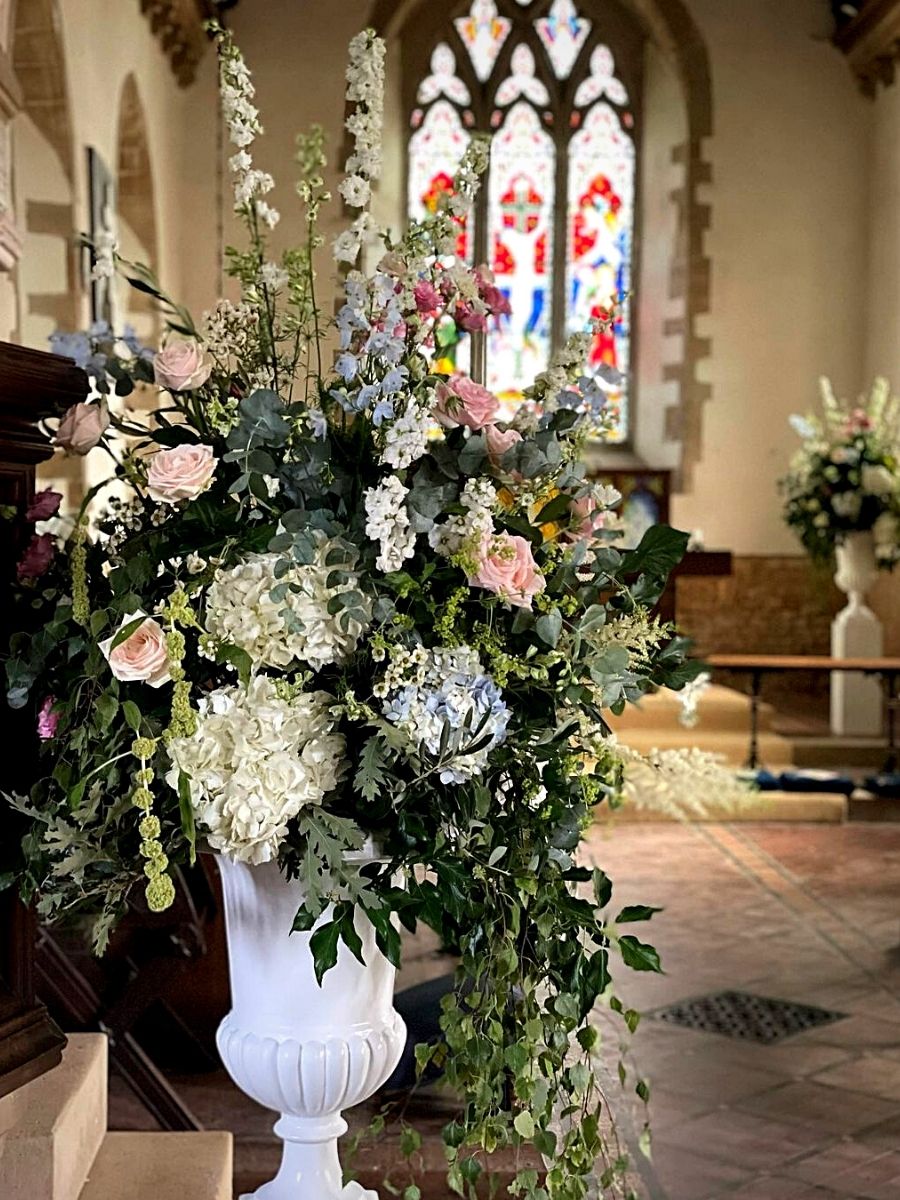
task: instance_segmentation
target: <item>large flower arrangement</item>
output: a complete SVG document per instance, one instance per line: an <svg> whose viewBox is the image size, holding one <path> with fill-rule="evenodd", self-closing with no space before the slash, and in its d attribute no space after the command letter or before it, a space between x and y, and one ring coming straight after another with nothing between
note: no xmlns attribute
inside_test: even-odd
<svg viewBox="0 0 900 1200"><path fill-rule="evenodd" d="M881 568L891 568L900 558L900 398L891 397L889 384L883 378L876 381L869 396L853 404L837 400L828 381L822 379L822 416L794 417L791 423L804 442L791 461L790 471L780 483L785 499L784 517L788 525L795 529L812 559L830 564L836 547L850 533L873 531L876 561Z"/></svg>
<svg viewBox="0 0 900 1200"><path fill-rule="evenodd" d="M353 913L363 908L390 960L400 957L399 927L425 922L459 951L462 1003L446 1002L442 1045L421 1050L422 1063L434 1055L464 1102L446 1134L450 1186L461 1194L481 1168L474 1152L532 1143L547 1170L522 1169L515 1188L523 1196L583 1197L600 1156L603 1187L614 1189L623 1161L604 1133L592 1011L599 999L635 1026L611 985L614 955L636 970L658 970L657 953L629 930L654 910L633 905L612 916L610 879L575 860L592 808L621 792L623 761L605 719L658 683L680 686L695 674L672 630L650 613L687 539L661 526L623 554L608 527L616 493L587 479L580 455L583 438L603 427L603 388L581 371L589 334L574 337L535 383L514 422L500 422L497 398L466 376L438 377L431 368L435 326L483 327L507 305L488 274L451 258L457 220L471 202L488 149L475 140L444 208L384 246L374 271L364 275L354 264L377 232L367 205L378 169L383 45L368 31L352 42L348 93L355 146L340 194L358 213L333 248L346 273L331 370L313 267L324 158L319 130L299 140L300 192L308 236L276 261L269 254L272 179L254 167L250 148L260 129L251 80L236 47L219 31L223 106L232 141L235 205L249 235L246 249L228 251L241 299L221 302L198 323L165 296L147 270L101 255L100 272L118 267L167 314L168 338L156 354L103 328L56 339L92 374L96 396L62 415L54 440L69 453L110 451L116 487L90 526L87 501L66 541L49 525L59 499L42 492L26 515L40 525L20 567L24 629L13 636L7 665L10 703L33 711L43 743L43 772L29 794L11 800L30 822L16 879L45 918L90 912L98 949L129 902L163 910L173 899L172 865L194 858L199 843L254 864L275 859L307 889L294 928L309 931L319 975L334 965L340 941L358 953ZM135 386L157 384L160 398L147 420L124 407ZM347 855L374 837L382 857L362 868Z"/></svg>

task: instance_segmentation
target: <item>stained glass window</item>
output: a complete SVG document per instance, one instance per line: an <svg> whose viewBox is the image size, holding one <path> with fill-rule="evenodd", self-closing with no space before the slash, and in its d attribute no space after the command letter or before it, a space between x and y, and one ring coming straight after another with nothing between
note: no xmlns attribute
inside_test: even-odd
<svg viewBox="0 0 900 1200"><path fill-rule="evenodd" d="M522 390L546 364L551 338L552 219L555 199L555 151L553 142L532 106L520 101L512 107L492 143L488 201L489 262L497 283L511 303L512 315L502 318L488 336L487 385L508 403L520 399Z"/></svg>
<svg viewBox="0 0 900 1200"><path fill-rule="evenodd" d="M459 36L468 52L477 77L483 82L488 79L512 25L509 20L498 15L497 4L492 0L473 0L469 15L458 19L454 22Z"/></svg>
<svg viewBox="0 0 900 1200"><path fill-rule="evenodd" d="M486 334L484 380L501 398L509 416L528 385L570 333L590 329L595 318L618 301L615 326L593 338L589 368L607 394L618 421L614 441L628 440L632 405L631 321L636 207L636 167L644 35L639 23L595 0L470 0L463 15L447 19L439 37L426 50L413 89L408 164L408 209L413 218L432 211L440 194L451 186L454 172L473 129L493 134L489 173L468 224L461 223L455 252L469 261L488 264L511 304L512 316L498 318ZM441 330L436 330L435 359L441 369L463 368L468 359L467 341L449 346Z"/></svg>
<svg viewBox="0 0 900 1200"><path fill-rule="evenodd" d="M627 379L630 366L630 301L634 212L634 146L611 106L601 102L591 108L580 129L569 140L567 295L566 323L569 333L589 329L592 321L607 312L611 296L624 297L614 325L607 331L594 334L589 357L589 369L613 368ZM617 426L620 431L627 429L627 391L617 383L606 386L618 417Z"/></svg>
<svg viewBox="0 0 900 1200"><path fill-rule="evenodd" d="M555 0L547 17L537 19L534 23L539 37L546 51L556 77L560 79L568 77L590 32L592 22L578 15L574 0Z"/></svg>

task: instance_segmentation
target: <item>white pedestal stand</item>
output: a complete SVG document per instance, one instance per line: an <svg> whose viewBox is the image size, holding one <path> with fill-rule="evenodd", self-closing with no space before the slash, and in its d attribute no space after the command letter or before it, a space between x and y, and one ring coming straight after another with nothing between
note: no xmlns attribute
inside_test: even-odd
<svg viewBox="0 0 900 1200"><path fill-rule="evenodd" d="M883 655L883 633L881 623L865 603L866 594L877 577L873 536L871 532L848 534L836 551L837 561L836 584L848 597L848 604L837 615L832 623L831 650L834 658L877 658ZM831 678L831 731L838 736L880 736L883 731L883 697L879 678L854 672L833 672Z"/></svg>
<svg viewBox="0 0 900 1200"><path fill-rule="evenodd" d="M336 966L325 975L321 988L315 980L309 933L291 933L292 922L304 895L301 882L285 880L274 862L255 867L220 858L228 943L232 1006L216 1034L219 1052L234 1083L257 1102L282 1114L273 1129L285 1143L279 1175L252 1194L259 1200L376 1200L378 1195L353 1183L343 1186L337 1140L348 1128L340 1112L372 1096L394 1070L405 1044L405 1026L392 1004L395 970L377 948L371 922L360 916L355 924L363 946L364 966L341 944Z"/></svg>

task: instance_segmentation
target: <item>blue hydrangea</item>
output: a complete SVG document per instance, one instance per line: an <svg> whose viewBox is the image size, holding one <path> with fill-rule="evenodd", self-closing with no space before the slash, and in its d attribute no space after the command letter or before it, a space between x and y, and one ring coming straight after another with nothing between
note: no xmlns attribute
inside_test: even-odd
<svg viewBox="0 0 900 1200"><path fill-rule="evenodd" d="M416 683L405 683L385 698L382 711L385 717L405 734L413 751L432 759L441 759L439 777L443 783L461 783L484 772L493 749L506 739L510 711L496 682L483 671L477 654L467 646L453 648L437 648L424 653L424 669L419 668ZM473 753L467 749L474 744L480 745Z"/></svg>

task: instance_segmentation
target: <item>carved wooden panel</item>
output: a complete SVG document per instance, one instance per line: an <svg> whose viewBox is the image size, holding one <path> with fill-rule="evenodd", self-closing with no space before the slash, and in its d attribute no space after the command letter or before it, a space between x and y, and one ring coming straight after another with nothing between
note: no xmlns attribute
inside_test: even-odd
<svg viewBox="0 0 900 1200"><path fill-rule="evenodd" d="M846 54L863 91L867 96L874 96L879 83L888 86L894 84L897 62L900 57L900 0L865 0L856 15L836 31L834 42Z"/></svg>
<svg viewBox="0 0 900 1200"><path fill-rule="evenodd" d="M68 360L0 342L0 505L14 506L19 518L0 521L0 620L4 629L9 629L10 585L21 546L27 534L21 519L28 500L34 491L35 464L48 457L51 449L37 426L38 420L83 398L87 391L87 377ZM66 1039L35 998L33 960L35 930L33 916L19 902L12 888L0 893L0 1096L5 1094L54 1066L59 1060ZM27 718L7 711L4 716L4 731L17 753L4 755L0 788L18 787L27 782L30 757L36 738ZM7 851L16 845L18 832L13 814L0 810L0 843Z"/></svg>

